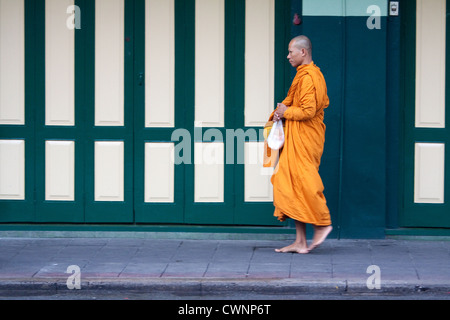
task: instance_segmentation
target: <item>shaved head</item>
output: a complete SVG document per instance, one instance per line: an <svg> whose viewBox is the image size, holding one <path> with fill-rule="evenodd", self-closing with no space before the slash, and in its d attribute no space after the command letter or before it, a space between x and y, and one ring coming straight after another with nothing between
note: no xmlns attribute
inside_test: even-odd
<svg viewBox="0 0 450 320"><path fill-rule="evenodd" d="M312 55L312 44L309 38L303 35L293 38L291 41L294 46L299 49L299 50L304 49L308 52L311 57Z"/></svg>
<svg viewBox="0 0 450 320"><path fill-rule="evenodd" d="M289 49L289 54L287 57L292 66L296 68L301 65L308 64L312 62L312 46L311 42L309 38L303 35L294 38L290 41L288 51Z"/></svg>

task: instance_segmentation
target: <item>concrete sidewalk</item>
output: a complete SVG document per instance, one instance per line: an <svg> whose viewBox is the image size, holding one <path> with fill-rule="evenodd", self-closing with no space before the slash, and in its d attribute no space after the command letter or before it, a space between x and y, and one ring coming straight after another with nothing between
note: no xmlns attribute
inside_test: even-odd
<svg viewBox="0 0 450 320"><path fill-rule="evenodd" d="M68 278L72 276L71 284L76 284L74 271L79 266L81 290L129 290L151 292L171 292L176 295L191 294L205 297L236 292L247 292L276 295L307 293L323 294L356 293L416 293L420 291L438 292L450 295L450 241L370 240L328 240L319 248L307 255L277 253L273 250L291 243L286 240L203 240L112 238L10 238L0 238L0 297L5 297L24 294L53 293L70 291L67 285ZM376 288L378 274L380 288Z"/></svg>

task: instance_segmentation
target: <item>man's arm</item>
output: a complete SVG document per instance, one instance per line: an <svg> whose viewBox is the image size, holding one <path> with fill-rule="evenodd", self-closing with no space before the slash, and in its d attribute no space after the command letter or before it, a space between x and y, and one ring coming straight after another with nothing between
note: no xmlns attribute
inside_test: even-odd
<svg viewBox="0 0 450 320"><path fill-rule="evenodd" d="M313 118L316 114L317 109L316 92L311 76L305 75L299 85L300 87L300 101L294 101L293 107L287 107L282 115L285 119L289 120L302 121L308 120Z"/></svg>

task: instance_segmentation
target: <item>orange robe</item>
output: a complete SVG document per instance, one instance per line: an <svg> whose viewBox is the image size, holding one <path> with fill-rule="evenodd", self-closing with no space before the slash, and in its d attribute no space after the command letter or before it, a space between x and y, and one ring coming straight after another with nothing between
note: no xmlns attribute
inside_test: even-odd
<svg viewBox="0 0 450 320"><path fill-rule="evenodd" d="M274 188L274 202L275 210L274 215L282 222L288 217L301 222L321 226L327 226L331 225L330 215L323 192L324 188L319 172L319 168L324 147L325 138L324 109L329 106L329 102L325 80L319 68L313 63L299 66L295 77L287 97L282 103L289 107L284 114L285 122L285 143L280 155L278 164L271 179ZM269 120L273 118L272 114Z"/></svg>

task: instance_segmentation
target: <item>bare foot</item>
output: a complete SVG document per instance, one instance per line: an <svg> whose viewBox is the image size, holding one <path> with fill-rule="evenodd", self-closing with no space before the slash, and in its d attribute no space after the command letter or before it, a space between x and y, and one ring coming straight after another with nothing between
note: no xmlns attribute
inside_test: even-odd
<svg viewBox="0 0 450 320"><path fill-rule="evenodd" d="M299 243L294 242L294 243L290 245L280 249L275 249L276 252L283 253L294 253L305 254L309 253L309 252L308 248L304 245Z"/></svg>
<svg viewBox="0 0 450 320"><path fill-rule="evenodd" d="M333 229L332 226L320 227L315 226L314 228L315 230L312 244L310 246L308 249L310 251L317 248L319 246L323 243L332 230Z"/></svg>

